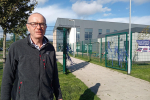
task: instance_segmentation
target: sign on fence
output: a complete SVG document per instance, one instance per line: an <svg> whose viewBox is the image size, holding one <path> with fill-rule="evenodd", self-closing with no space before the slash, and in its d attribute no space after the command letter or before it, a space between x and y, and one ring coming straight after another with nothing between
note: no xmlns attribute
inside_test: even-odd
<svg viewBox="0 0 150 100"><path fill-rule="evenodd" d="M138 49L135 51L142 52L150 52L150 40L136 40L136 41L138 44Z"/></svg>

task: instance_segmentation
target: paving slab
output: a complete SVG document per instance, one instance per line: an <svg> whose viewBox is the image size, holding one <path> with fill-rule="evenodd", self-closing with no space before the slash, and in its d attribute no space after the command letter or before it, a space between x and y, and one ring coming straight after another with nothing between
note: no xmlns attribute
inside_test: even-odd
<svg viewBox="0 0 150 100"><path fill-rule="evenodd" d="M145 81L131 76L129 75L120 73L116 71L111 70L111 69L94 64L81 60L74 58L71 57L71 58L74 63L72 66L68 60L67 63L67 67L72 73L89 87L101 100L150 100L150 82ZM62 52L57 52L56 55L58 56L56 56L59 62L63 64Z"/></svg>
<svg viewBox="0 0 150 100"><path fill-rule="evenodd" d="M3 62L3 59L0 59L0 62Z"/></svg>

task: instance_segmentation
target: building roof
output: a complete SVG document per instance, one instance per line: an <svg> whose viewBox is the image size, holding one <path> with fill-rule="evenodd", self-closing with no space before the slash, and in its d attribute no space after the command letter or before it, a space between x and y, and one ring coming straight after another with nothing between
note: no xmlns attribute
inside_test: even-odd
<svg viewBox="0 0 150 100"><path fill-rule="evenodd" d="M128 26L128 23L114 22L107 21L103 21L89 20L77 19L63 18L57 18L54 29L53 30L53 31L57 29L61 29L64 28L69 29L73 27L80 28L81 26L86 27L88 28L90 25L90 29L92 25L94 27L101 26L99 27L105 26L103 27L110 25L110 26L113 25L114 27L119 27L120 26L123 25L127 26L127 27L123 28L125 29L129 27ZM130 23L132 24L131 27L143 27L141 26L145 27L149 25L136 24ZM70 21L73 20L75 21ZM118 26L117 25L118 25L120 25Z"/></svg>
<svg viewBox="0 0 150 100"><path fill-rule="evenodd" d="M118 31L105 34L100 34L99 33L98 38L102 38L106 36L107 35L120 33L129 32L129 29L125 29L125 30ZM146 28L138 27L133 27L135 28L131 28L131 32L134 33L136 32L140 33L145 32L145 30ZM148 28L146 29L148 29L147 32L150 33L150 28Z"/></svg>

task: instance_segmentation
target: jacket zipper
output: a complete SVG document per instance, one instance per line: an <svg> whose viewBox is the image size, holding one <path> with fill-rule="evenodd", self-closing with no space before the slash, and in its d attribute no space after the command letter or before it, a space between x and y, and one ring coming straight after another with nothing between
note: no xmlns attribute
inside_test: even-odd
<svg viewBox="0 0 150 100"><path fill-rule="evenodd" d="M40 79L41 75L40 77L40 70L41 62L42 56L41 58L41 53L39 51L39 61L40 59L39 64L39 89L38 94L40 98L40 90L41 86Z"/></svg>
<svg viewBox="0 0 150 100"><path fill-rule="evenodd" d="M22 80L19 85L19 95L20 93L21 86L22 84Z"/></svg>
<svg viewBox="0 0 150 100"><path fill-rule="evenodd" d="M45 60L43 59L44 70L46 68L45 65Z"/></svg>

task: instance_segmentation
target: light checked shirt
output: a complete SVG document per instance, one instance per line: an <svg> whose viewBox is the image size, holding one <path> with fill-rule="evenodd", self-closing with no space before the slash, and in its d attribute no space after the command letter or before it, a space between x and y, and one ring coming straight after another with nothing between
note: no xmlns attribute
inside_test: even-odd
<svg viewBox="0 0 150 100"><path fill-rule="evenodd" d="M31 38L30 36L30 41L31 43L36 49L40 50L40 47L38 45L34 44L34 43ZM43 39L43 43L41 49L47 42L47 41L44 37Z"/></svg>

